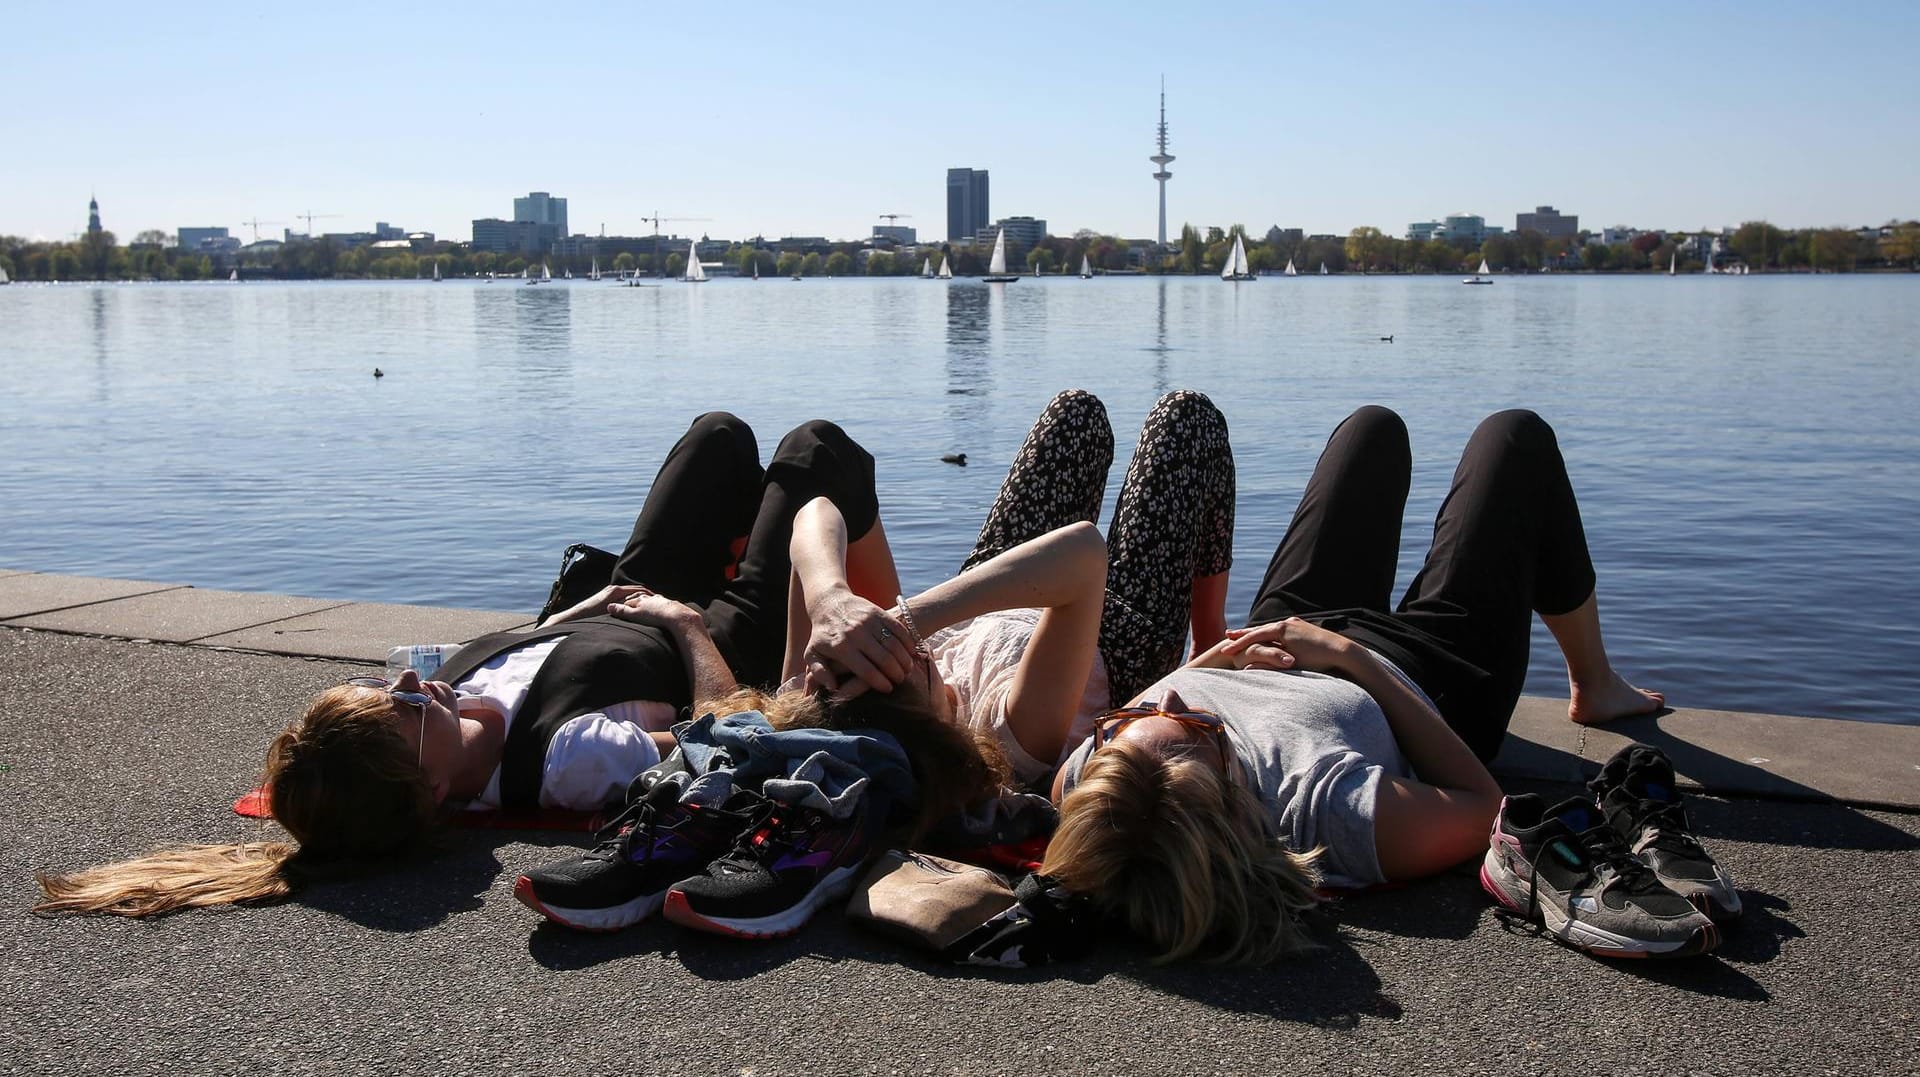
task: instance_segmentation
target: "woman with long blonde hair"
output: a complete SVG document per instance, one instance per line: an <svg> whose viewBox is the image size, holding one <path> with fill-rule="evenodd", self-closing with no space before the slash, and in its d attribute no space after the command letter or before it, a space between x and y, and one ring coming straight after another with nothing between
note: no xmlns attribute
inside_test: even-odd
<svg viewBox="0 0 1920 1077"><path fill-rule="evenodd" d="M1471 439L1438 516L1427 561L1397 606L1389 606L1411 466L1406 428L1394 412L1368 406L1335 429L1262 582L1247 624L1097 723L1094 734L1060 769L1053 788L1063 816L1041 869L1144 937L1165 957L1200 955L1239 961L1265 961L1305 944L1296 920L1319 886L1360 887L1423 877L1483 852L1503 795L1484 764L1497 751L1525 676L1532 615L1539 612L1565 656L1572 692L1570 720L1590 724L1657 709L1664 697L1634 688L1611 667L1601 638L1592 566L1572 489L1551 427L1530 411L1501 412L1482 423Z"/></svg>

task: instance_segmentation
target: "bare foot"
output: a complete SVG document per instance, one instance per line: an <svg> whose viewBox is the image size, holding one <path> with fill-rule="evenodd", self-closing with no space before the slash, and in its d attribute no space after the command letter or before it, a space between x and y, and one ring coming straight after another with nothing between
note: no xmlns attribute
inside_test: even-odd
<svg viewBox="0 0 1920 1077"><path fill-rule="evenodd" d="M1610 671L1607 681L1599 686L1584 688L1578 684L1572 685L1569 717L1575 724L1598 725L1621 718L1654 712L1666 705L1663 692L1637 689L1617 673Z"/></svg>

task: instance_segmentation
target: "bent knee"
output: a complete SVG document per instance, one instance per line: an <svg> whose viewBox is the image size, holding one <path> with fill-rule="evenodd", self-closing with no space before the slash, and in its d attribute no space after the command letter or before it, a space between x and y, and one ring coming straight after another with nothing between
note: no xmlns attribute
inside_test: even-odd
<svg viewBox="0 0 1920 1077"><path fill-rule="evenodd" d="M1551 426L1537 413L1529 409L1508 409L1489 416L1476 428L1474 438L1491 437L1518 444L1543 446L1556 444L1556 436Z"/></svg>

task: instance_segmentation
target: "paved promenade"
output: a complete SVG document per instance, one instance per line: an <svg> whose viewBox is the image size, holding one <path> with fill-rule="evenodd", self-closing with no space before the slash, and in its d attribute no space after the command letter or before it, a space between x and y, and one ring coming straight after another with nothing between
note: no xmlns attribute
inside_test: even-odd
<svg viewBox="0 0 1920 1077"><path fill-rule="evenodd" d="M546 927L507 893L516 873L565 853L582 835L464 830L447 833L438 858L379 876L321 882L280 906L135 921L34 918L32 872L118 859L163 843L272 839L280 832L229 810L257 774L266 743L313 692L366 669L394 643L453 641L529 621L527 615L398 607L213 591L161 583L0 573L0 1073L1060 1073L1487 1072L1910 1073L1920 1071L1914 1022L1920 957L1920 728L1683 709L1597 731L1566 723L1563 701L1525 699L1495 769L1509 789L1564 793L1631 737L1664 746L1700 794L1690 807L1698 832L1743 887L1746 921L1711 957L1668 963L1606 963L1557 946L1497 917L1468 868L1406 888L1332 902L1314 921L1322 951L1263 970L1153 966L1121 939L1090 961L1021 974L935 966L828 913L793 939L747 945L652 923L609 937Z"/></svg>

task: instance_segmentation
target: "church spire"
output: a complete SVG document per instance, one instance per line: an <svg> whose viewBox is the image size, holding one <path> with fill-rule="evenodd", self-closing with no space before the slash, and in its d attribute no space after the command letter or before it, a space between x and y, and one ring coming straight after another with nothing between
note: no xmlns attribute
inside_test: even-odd
<svg viewBox="0 0 1920 1077"><path fill-rule="evenodd" d="M102 228L97 197L90 195L89 212L89 220L87 230L89 234L97 234L101 232Z"/></svg>

